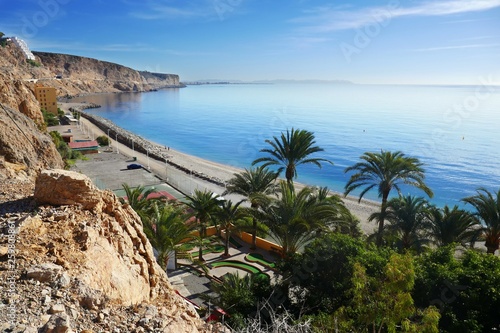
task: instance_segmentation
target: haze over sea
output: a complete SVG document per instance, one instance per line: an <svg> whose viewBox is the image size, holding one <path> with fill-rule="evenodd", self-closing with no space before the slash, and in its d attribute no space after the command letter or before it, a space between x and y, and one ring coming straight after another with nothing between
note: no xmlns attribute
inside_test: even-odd
<svg viewBox="0 0 500 333"><path fill-rule="evenodd" d="M406 154L420 158L425 165L427 183L436 194L431 202L439 206L461 204L460 199L473 194L480 186L496 192L500 187L500 88L488 86L418 86L331 84L214 84L189 86L185 88L160 90L156 92L112 94L81 97L75 100L99 103L101 108L86 111L108 119L120 126L150 140L181 151L217 162L239 167L249 167L254 159L260 156L259 150L268 146L264 141L294 127L315 132L317 144L326 151L315 155L335 162L333 166L326 164L320 170L315 166L303 166L298 169L298 182L314 185L326 186L341 193L350 175L344 174L344 169L356 163L365 151L400 150ZM403 194L425 195L421 191L404 188ZM377 200L377 192L367 193L366 198Z"/></svg>

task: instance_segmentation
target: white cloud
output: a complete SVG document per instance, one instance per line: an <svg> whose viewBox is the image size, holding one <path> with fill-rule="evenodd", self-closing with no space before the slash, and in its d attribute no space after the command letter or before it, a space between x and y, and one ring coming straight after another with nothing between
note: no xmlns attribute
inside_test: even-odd
<svg viewBox="0 0 500 333"><path fill-rule="evenodd" d="M433 51L448 50L459 49L480 48L487 48L496 47L500 46L500 44L467 44L465 45L446 46L438 47L434 47L415 49L414 51L422 52Z"/></svg>
<svg viewBox="0 0 500 333"><path fill-rule="evenodd" d="M303 30L307 32L327 32L359 28L373 22L383 23L395 18L409 16L442 16L463 13L483 11L495 8L500 6L500 0L450 0L446 1L424 2L411 6L404 7L399 1L389 1L386 6L372 7L355 10L344 7L320 7L307 11L304 16L291 20L294 22L303 25Z"/></svg>

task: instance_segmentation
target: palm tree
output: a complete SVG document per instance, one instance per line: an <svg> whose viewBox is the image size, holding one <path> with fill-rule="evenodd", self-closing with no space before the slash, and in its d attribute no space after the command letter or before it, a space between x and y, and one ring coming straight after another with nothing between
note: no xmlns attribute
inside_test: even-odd
<svg viewBox="0 0 500 333"><path fill-rule="evenodd" d="M165 270L170 256L170 255L175 252L181 249L181 242L185 242L192 239L192 235L193 226L185 222L185 215L183 211L168 205L153 203L153 213L146 217L143 221L143 225L144 231L153 247L158 253L158 263Z"/></svg>
<svg viewBox="0 0 500 333"><path fill-rule="evenodd" d="M470 212L460 209L456 205L451 209L447 205L442 208L433 207L429 210L430 230L430 236L434 239L438 246L445 246L454 243L458 243L464 246L473 240L478 231L478 222Z"/></svg>
<svg viewBox="0 0 500 333"><path fill-rule="evenodd" d="M157 191L153 188L151 188L146 190L144 186L139 186L135 188L131 188L131 187L124 183L122 186L126 194L126 201L137 214L143 219L147 214L151 212L151 204L153 201L147 198L149 195Z"/></svg>
<svg viewBox="0 0 500 333"><path fill-rule="evenodd" d="M418 253L430 240L426 238L426 231L429 226L428 215L428 202L423 198L409 195L402 197L394 198L388 201L385 217L390 223L385 228L383 232L395 241L397 248L402 251L409 250L416 250ZM375 213L370 216L369 220L378 219L379 213Z"/></svg>
<svg viewBox="0 0 500 333"><path fill-rule="evenodd" d="M332 224L336 224L338 220L339 208L336 204L329 200L324 200L317 195L315 189L308 187L303 188L299 192L295 192L293 183L280 182L280 199L275 199L268 205L261 208L260 219L269 227L271 236L283 249L282 256L286 257L296 252L304 245L316 237L318 232L325 230Z"/></svg>
<svg viewBox="0 0 500 333"><path fill-rule="evenodd" d="M206 237L206 229L209 223L213 218L217 208L220 203L219 196L210 191L204 190L206 191L195 190L194 195L190 196L185 195L187 200L185 203L192 211L192 216L194 216L198 222L199 236L202 239ZM202 263L204 260L202 254L202 246L200 246L198 260Z"/></svg>
<svg viewBox="0 0 500 333"><path fill-rule="evenodd" d="M257 211L262 204L268 201L267 195L276 194L277 188L275 181L278 175L278 174L263 166L260 166L256 168L246 169L241 174L234 174L234 177L228 181L226 190L223 195L234 193L247 197L253 210ZM256 249L256 237L258 229L258 221L254 216L252 219L252 242L251 249Z"/></svg>
<svg viewBox="0 0 500 333"><path fill-rule="evenodd" d="M220 228L225 230L225 237L224 241L225 251L223 256L228 257L229 255L229 242L232 230L235 226L247 216L239 207L243 201L239 201L239 202L233 205L232 201L230 200L222 203L219 209L216 214L217 215Z"/></svg>
<svg viewBox="0 0 500 333"><path fill-rule="evenodd" d="M485 240L485 245L487 249L487 253L494 254L499 249L500 243L500 188L495 196L486 189L484 188L479 188L475 196L471 196L463 199L463 201L473 206L476 211L474 215L478 218L482 225L482 236Z"/></svg>
<svg viewBox="0 0 500 333"><path fill-rule="evenodd" d="M400 186L404 184L416 187L424 191L429 197L433 197L433 192L424 182L425 177L421 162L416 158L407 156L400 151L392 152L387 152L383 150L379 153L366 152L360 157L363 161L345 169L345 173L355 171L345 186L345 197L354 190L364 187L359 196L359 202L366 193L374 188L377 188L379 197L382 198L381 211L377 218L378 220L378 232L376 242L378 246L382 246L382 235L387 206L388 197L393 188L401 193Z"/></svg>
<svg viewBox="0 0 500 333"><path fill-rule="evenodd" d="M261 152L269 154L269 156L258 158L251 164L254 165L261 163L265 167L273 165L279 165L278 174L285 170L285 175L287 182L291 183L297 176L296 167L302 164L314 164L321 168L321 162L333 163L325 159L319 158L313 158L309 157L311 154L323 151L319 146L315 146L315 138L313 133L305 130L293 129L291 131L287 130L286 135L282 133L280 138L274 137L273 140L265 140L273 148L260 149Z"/></svg>

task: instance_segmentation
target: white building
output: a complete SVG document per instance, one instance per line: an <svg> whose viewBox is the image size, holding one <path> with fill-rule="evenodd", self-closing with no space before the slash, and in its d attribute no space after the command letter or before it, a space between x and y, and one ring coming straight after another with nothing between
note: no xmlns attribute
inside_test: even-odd
<svg viewBox="0 0 500 333"><path fill-rule="evenodd" d="M34 60L35 60L35 56L33 54L30 50L26 42L23 40L17 37L13 37L12 36L11 41L15 44L22 50L25 55L27 59Z"/></svg>

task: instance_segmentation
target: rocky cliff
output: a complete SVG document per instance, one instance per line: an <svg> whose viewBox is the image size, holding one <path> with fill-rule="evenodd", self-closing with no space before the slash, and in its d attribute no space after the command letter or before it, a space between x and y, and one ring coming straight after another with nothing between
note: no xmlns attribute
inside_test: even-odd
<svg viewBox="0 0 500 333"><path fill-rule="evenodd" d="M122 92L145 91L167 87L180 87L179 76L172 74L161 74L145 72L140 72L130 68L117 64L90 58L72 55L61 54L42 52L33 52L44 68L48 70L50 74L49 79L45 83L56 88L60 91L60 95L75 95L81 93L108 92ZM61 79L54 80L55 76L60 76Z"/></svg>
<svg viewBox="0 0 500 333"><path fill-rule="evenodd" d="M86 176L73 172L61 170L42 171L36 182L34 197L37 209L29 213L15 213L0 218L0 260L3 268L0 272L1 289L12 293L3 292L1 306L5 311L0 311L0 331L11 329L17 332L201 332L210 331L199 318L194 309L174 293L166 275L156 262L151 245L143 232L141 220L128 204L122 204L112 192L98 190Z"/></svg>
<svg viewBox="0 0 500 333"><path fill-rule="evenodd" d="M139 73L121 66L80 58L49 56L44 58L48 64L29 63L14 45L0 47L0 295L0 332L191 332L218 331L211 328L206 328L195 311L173 292L165 273L156 263L151 246L143 232L140 220L130 207L121 204L113 193L100 191L94 187L86 176L57 169L62 167L63 163L49 136L39 129L42 119L40 108L33 95L34 79L44 79L45 83L69 94L131 90L139 90L154 86L155 82L178 82L178 77L149 75L145 78ZM59 64L66 64L67 79L56 80L51 78L60 72ZM89 77L96 74L91 70L100 71L101 78Z"/></svg>

